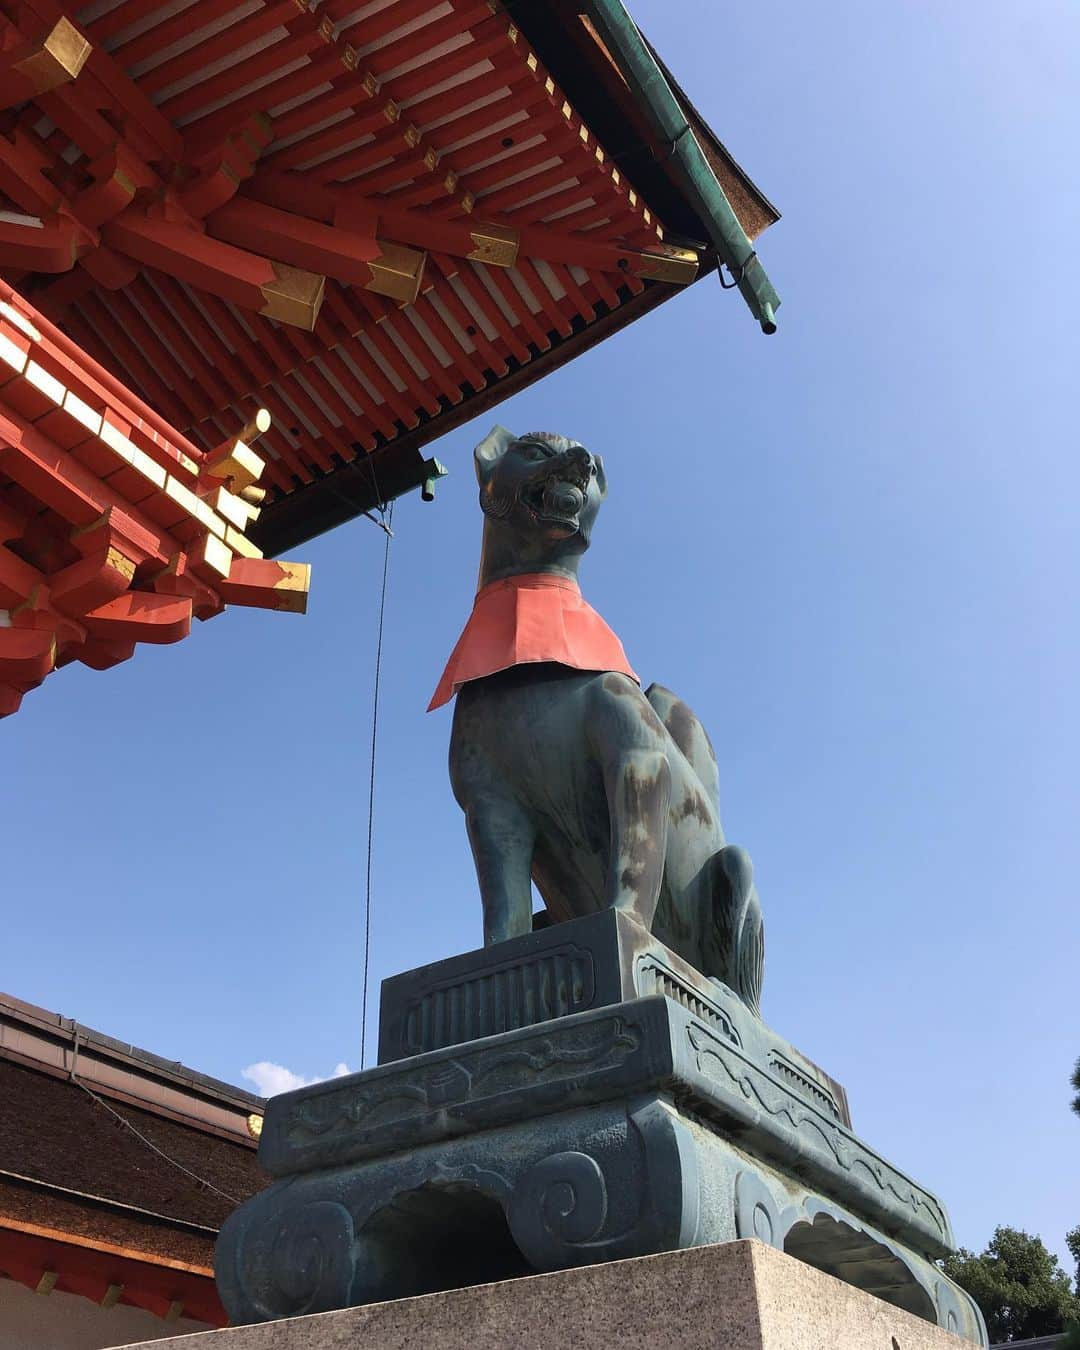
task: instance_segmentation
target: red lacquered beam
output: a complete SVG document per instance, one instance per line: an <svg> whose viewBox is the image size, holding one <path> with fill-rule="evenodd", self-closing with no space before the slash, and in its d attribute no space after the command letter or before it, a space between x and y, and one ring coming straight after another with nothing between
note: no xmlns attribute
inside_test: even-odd
<svg viewBox="0 0 1080 1350"><path fill-rule="evenodd" d="M270 559L240 558L234 561L228 577L220 582L218 588L227 603L302 613L306 611L306 606L310 569L306 564L280 562Z"/></svg>
<svg viewBox="0 0 1080 1350"><path fill-rule="evenodd" d="M506 303L517 320L517 326L521 327L541 352L549 350L551 343L551 339L529 310L524 300L508 280L503 269L487 269L486 276L503 297Z"/></svg>
<svg viewBox="0 0 1080 1350"><path fill-rule="evenodd" d="M23 603L44 580L42 573L0 544L0 607L9 610Z"/></svg>
<svg viewBox="0 0 1080 1350"><path fill-rule="evenodd" d="M153 328L183 366L187 368L208 396L211 411L228 405L232 396L228 387L220 377L207 354L196 345L167 308L145 275L140 275L129 290L132 302L144 316L144 322Z"/></svg>
<svg viewBox="0 0 1080 1350"><path fill-rule="evenodd" d="M403 112L425 132L435 132L441 137L449 130L457 131L458 127L468 119L489 113L492 117L518 109L524 89L531 87L524 74L516 70L504 77L497 72L487 70L475 74L458 84L439 93L420 96L403 104ZM462 112L468 105L485 96L490 98L485 106L470 113Z"/></svg>
<svg viewBox="0 0 1080 1350"><path fill-rule="evenodd" d="M500 170L506 177L524 167L524 157L552 158L562 153L549 137L549 133L558 126L558 115L542 105L524 119L510 127L498 129L453 151L454 162L460 174L467 179L467 188L477 194L501 179L496 176ZM538 144L531 144L538 136L544 137ZM512 140L510 147L502 144L508 138ZM531 105L525 104L526 112Z"/></svg>
<svg viewBox="0 0 1080 1350"><path fill-rule="evenodd" d="M122 115L117 119L131 123L126 134L138 154L178 158L181 146L179 135L147 97L124 74L106 51L89 38L91 50L79 77L69 85L61 86L41 103L42 110L59 126L65 126L62 118L56 115L58 106L70 108L74 115L84 119L87 126L97 127L103 120L98 117L97 107L109 107ZM66 7L55 0L24 0L15 13L21 31L29 35L38 24L53 25L63 18L71 21ZM77 137L73 137L83 150L90 151L90 146ZM90 152L97 154L110 143L107 136L101 148Z"/></svg>
<svg viewBox="0 0 1080 1350"><path fill-rule="evenodd" d="M468 296L471 304L478 314L483 314L489 325L506 345L507 350L519 364L525 364L531 359L531 355L512 324L507 321L500 308L480 280L472 265L468 263L461 263L444 255L435 255L445 275L456 277Z"/></svg>
<svg viewBox="0 0 1080 1350"><path fill-rule="evenodd" d="M525 224L509 218L494 216L479 208L471 217L449 217L398 207L396 198L380 199L362 195L363 184L331 186L310 183L306 174L261 175L244 187L244 197L277 204L293 212L326 222L337 220L347 226L354 211L375 216L379 234L414 247L464 256L474 252L486 226L492 225L516 233L521 254L620 274L649 266L649 256L661 256L654 242L652 255L603 239L574 233L570 226ZM538 212L571 205L589 196L588 185L578 185L534 204Z"/></svg>
<svg viewBox="0 0 1080 1350"><path fill-rule="evenodd" d="M66 203L63 195L45 175L53 167L53 158L44 151L39 136L18 126L10 138L0 133L0 191L29 214L46 218Z"/></svg>
<svg viewBox="0 0 1080 1350"><path fill-rule="evenodd" d="M277 28L284 27L290 35L295 25L302 25L305 32L318 23L309 12L298 10L295 0L280 0L275 4L264 4L255 12L224 28L219 26L192 47L168 59L139 77L140 88L148 95L156 94L178 82L189 78L247 45L267 35ZM240 68L230 67L202 81L204 103L225 97L231 87L249 82L246 61ZM282 47L278 59L281 65L294 58L294 54L287 49L288 37L273 45ZM172 109L165 115L173 118L177 115Z"/></svg>
<svg viewBox="0 0 1080 1350"><path fill-rule="evenodd" d="M409 209L415 209L438 203L442 209L460 211L463 215L468 212L464 193L459 193L457 174L440 164L436 173L425 172L394 188L389 199L390 203ZM358 187L360 180L347 186Z"/></svg>
<svg viewBox="0 0 1080 1350"><path fill-rule="evenodd" d="M316 335L306 335L312 349L306 356L304 363L294 371L291 380L303 388L311 401L317 406L326 405L324 416L331 415L342 425L334 431L348 445L348 453L341 452L346 459L355 458L356 452L350 443L355 440L365 444L365 449L375 445L374 430L363 409L355 413L318 363L325 360L326 351L317 349Z"/></svg>
<svg viewBox="0 0 1080 1350"><path fill-rule="evenodd" d="M307 392L289 376L276 385L275 390L264 392L275 418L280 416L283 426L291 427L299 423L299 434L295 437L301 441L301 452L324 472L331 472L334 467L333 453L347 457L348 447L326 417L311 400ZM279 410L274 408L275 401L280 405ZM314 428L314 433L308 432L308 426Z"/></svg>
<svg viewBox="0 0 1080 1350"><path fill-rule="evenodd" d="M109 222L102 231L102 238L114 248L141 263L179 277L197 288L208 290L243 307L260 312L269 304L268 290L277 282L277 273L268 259L211 238L190 227L132 210Z"/></svg>
<svg viewBox="0 0 1080 1350"><path fill-rule="evenodd" d="M229 306L221 299L204 292L197 294L194 302L205 312L212 327L219 331L226 342L251 373L249 388L260 388L272 382L277 373L260 343L244 329Z"/></svg>
<svg viewBox="0 0 1080 1350"><path fill-rule="evenodd" d="M408 107L411 113L413 103L424 95L426 91L483 62L491 60L506 45L502 30L489 22L482 36L477 37L477 29L473 30L474 41L438 57L437 76L432 72L427 64L393 78L392 87L387 89L403 107ZM489 70L471 78L486 80L489 88L498 88L503 81L499 80L498 73ZM461 85L431 97L443 98L452 97Z"/></svg>
<svg viewBox="0 0 1080 1350"><path fill-rule="evenodd" d="M344 27L341 31L343 37L348 36L349 41L359 48L367 49L382 42L397 29L418 18L433 8L430 0L398 0L371 15Z"/></svg>
<svg viewBox="0 0 1080 1350"><path fill-rule="evenodd" d="M234 127L253 115L265 112L315 89L331 80L341 67L340 52L329 46L325 51L316 51L309 63L232 100L220 108L193 118L184 127L185 143L192 153L207 148L227 136ZM310 101L319 102L317 95ZM354 72L354 78L360 79L359 74Z"/></svg>
<svg viewBox="0 0 1080 1350"><path fill-rule="evenodd" d="M107 300L102 295L91 293L78 303L89 325L113 342L120 331L126 340L118 343L118 350L130 355L129 348L130 343L145 357L156 370L172 372L176 382L171 387L175 395L189 410L187 415L177 419L177 425L182 427L207 415L212 405L211 400L193 378L186 375L175 354L168 349L154 328L137 308L129 295L122 291L109 294Z"/></svg>
<svg viewBox="0 0 1080 1350"><path fill-rule="evenodd" d="M232 82L222 86L222 93L215 92L213 81L195 84L165 100L160 108L179 125L202 128L219 115L225 120L226 131L231 124L225 116L231 112L241 118L269 108L282 100L271 96L272 82L246 96L223 104L210 114L205 110L227 98L230 91L247 87L250 82L265 76L310 52L321 52L327 42L327 36L317 28L307 32L297 32L222 73L233 76Z"/></svg>
<svg viewBox="0 0 1080 1350"><path fill-rule="evenodd" d="M419 132L409 124L398 121L387 129L386 136L344 150L338 157L312 167L305 172L318 183L340 178L352 178L382 168L419 164L429 146L421 141ZM392 163L387 166L388 158Z"/></svg>
<svg viewBox="0 0 1080 1350"><path fill-rule="evenodd" d="M440 18L373 51L360 43L356 44L363 58L378 77L382 78L402 65L434 51L445 42L459 36L464 28L474 29L492 17L485 4ZM430 54L421 64L426 68L439 58ZM363 21L359 21L361 39Z"/></svg>
<svg viewBox="0 0 1080 1350"><path fill-rule="evenodd" d="M367 172L355 168L357 161L363 163L363 146L356 152L349 152L334 160L311 169L308 175L316 184L325 185L347 180L349 189L372 196L391 191L400 184L427 177L439 171L438 153L430 148L407 148L395 155L389 164Z"/></svg>
<svg viewBox="0 0 1080 1350"><path fill-rule="evenodd" d="M316 349L310 335L302 331L283 326L275 333L280 343L280 349L287 353L292 347L295 355L283 358L292 368L276 386L280 395L293 403L306 421L312 424L330 449L347 459L352 454L340 428L335 427L328 416L311 397L307 389L296 378L306 360L310 359ZM321 467L329 471L334 465L327 452L324 458L318 458ZM263 392L269 398L270 389Z"/></svg>
<svg viewBox="0 0 1080 1350"><path fill-rule="evenodd" d="M197 348L210 359L215 368L225 375L232 398L251 385L251 379L239 360L220 339L195 305L185 288L172 277L156 272L153 278L154 287L174 318Z"/></svg>
<svg viewBox="0 0 1080 1350"><path fill-rule="evenodd" d="M530 83L513 87L497 101L490 102L470 113L444 120L435 128L424 133L432 142L444 147L444 153L451 154L460 173L467 173L471 163L479 162L479 156L473 160L473 148L482 145L484 158L492 157L532 137L537 131L534 110L539 102L534 86ZM518 116L516 121L492 130L493 124L503 122L513 115ZM508 146L503 143L508 140L512 143Z"/></svg>
<svg viewBox="0 0 1080 1350"><path fill-rule="evenodd" d="M315 87L321 83L333 82L334 88L329 92L321 92L304 103L273 118L274 138L279 142L286 141L323 122L335 113L367 108L380 92L380 87L375 77L343 65L339 53L335 48L319 67L327 67L321 78L307 87ZM266 100L266 106L272 107L296 95L278 96L276 85L259 92L275 92L274 100ZM385 97L379 101L380 111L385 105ZM293 77L286 77L281 83L286 84ZM311 144L310 137L303 143ZM372 128L379 124L377 118Z"/></svg>
<svg viewBox="0 0 1080 1350"><path fill-rule="evenodd" d="M415 317L424 323L430 330L433 338L443 347L451 361L453 368L478 392L487 385L487 381L474 359L454 333L432 302L433 291L420 297L415 308Z"/></svg>
<svg viewBox="0 0 1080 1350"><path fill-rule="evenodd" d="M409 382L405 380L405 391L399 391L359 338L360 333L367 335L372 347L376 345L370 335L373 325L367 315L362 315L354 304L352 292L335 286L328 294L327 302L338 322L356 341L348 347L349 358L355 363L382 398L394 417L410 430L419 423L419 415L415 406L408 401Z"/></svg>
<svg viewBox="0 0 1080 1350"><path fill-rule="evenodd" d="M366 424L373 447L376 432L387 439L394 439L398 433L387 404L374 398L357 376L345 363L338 348L344 330L328 312L322 324L323 332L316 331L316 336L326 338L327 350L313 360L312 365L333 392L338 404L348 409L348 417L343 413L338 413L350 428L359 421L362 430ZM359 411L354 413L349 407L350 399Z"/></svg>
<svg viewBox="0 0 1080 1350"><path fill-rule="evenodd" d="M77 83L39 96L33 105L54 123L75 145L92 159L110 150L118 139L118 132L101 114L96 106L98 100L89 98Z"/></svg>
<svg viewBox="0 0 1080 1350"><path fill-rule="evenodd" d="M214 25L231 11L237 8L236 0L198 0L197 4L187 7L177 14L163 19L140 34L112 47L110 54L115 62L126 72L195 31ZM99 21L90 30L94 37L100 39ZM132 26L130 18L124 26Z"/></svg>
<svg viewBox="0 0 1080 1350"><path fill-rule="evenodd" d="M572 335L572 325L558 302L549 290L543 279L528 258L518 258L516 269L537 300L549 320L564 339Z"/></svg>
<svg viewBox="0 0 1080 1350"><path fill-rule="evenodd" d="M450 260L434 255L432 261L446 277L446 284L433 289L439 300L468 338L474 343L478 359L482 359L498 378L506 374L509 369L505 356L499 352L487 337L477 315L470 313L450 283L451 278L458 273ZM443 262L449 263L449 271L443 271Z"/></svg>
<svg viewBox="0 0 1080 1350"><path fill-rule="evenodd" d="M316 132L279 150L272 150L262 158L262 168L269 172L280 172L330 154L385 125L398 119L399 111L396 103L380 96L378 101L354 116L346 118L321 131ZM275 120L275 135L277 135L277 124Z"/></svg>
<svg viewBox="0 0 1080 1350"><path fill-rule="evenodd" d="M133 26L140 18L144 12L145 0L121 0L121 3L86 26L86 30L95 42L103 45L127 28Z"/></svg>
<svg viewBox="0 0 1080 1350"><path fill-rule="evenodd" d="M417 374L396 343L385 330L385 324L377 320L382 317L375 302L377 298L364 291L352 291L351 298L356 305L367 312L373 320L365 329L365 335L382 359L404 386L404 398L433 416L441 411L441 406L426 382Z"/></svg>
<svg viewBox="0 0 1080 1350"><path fill-rule="evenodd" d="M488 214L500 215L507 214L523 206L531 206L534 198L538 202L560 189L560 185L577 176L572 169L561 162L548 168L536 170L517 182L508 186L494 189L486 195L477 198L476 213L482 216ZM583 189L583 195L591 195L587 189Z"/></svg>
<svg viewBox="0 0 1080 1350"><path fill-rule="evenodd" d="M407 320L381 297L365 292L356 292L358 299L376 321L376 326L406 351L421 367L428 369L427 382L439 388L444 396L454 405L460 403L464 396L452 373L443 367L435 352L428 348L421 335ZM420 377L414 375L412 381L414 385Z"/></svg>
<svg viewBox="0 0 1080 1350"><path fill-rule="evenodd" d="M15 268L38 272L61 273L69 271L74 265L80 250L90 246L90 235L69 218L56 217L40 226L24 225L0 221L0 258L6 268Z"/></svg>
<svg viewBox="0 0 1080 1350"><path fill-rule="evenodd" d="M91 636L108 640L165 644L179 641L190 633L193 600L148 592L129 591L86 614L85 621L87 630Z"/></svg>
<svg viewBox="0 0 1080 1350"><path fill-rule="evenodd" d="M189 413L160 377L138 345L122 327L114 321L110 313L102 306L97 322L91 324L77 308L73 307L67 313L68 328L89 355L99 362L110 360L119 364L126 370L129 380L177 426L185 426L189 419Z"/></svg>
<svg viewBox="0 0 1080 1350"><path fill-rule="evenodd" d="M265 476L270 480L266 484L286 493L295 487L294 477L302 484L313 480L314 474L308 469L293 468L293 453L284 436L273 428L260 439L260 451L265 450Z"/></svg>
<svg viewBox="0 0 1080 1350"><path fill-rule="evenodd" d="M84 394L91 392L133 424L144 423L155 432L162 442L179 453L197 461L200 453L196 447L186 440L155 410L138 398L110 373L106 366L90 361L77 344L45 316L35 311L5 284L0 281L0 296L22 314L65 359L69 369L77 372Z"/></svg>
<svg viewBox="0 0 1080 1350"><path fill-rule="evenodd" d="M180 547L178 541L95 475L86 469L16 413L0 411L0 470L75 527L89 527L111 508L117 509L132 520L152 540L155 553L163 562Z"/></svg>
<svg viewBox="0 0 1080 1350"><path fill-rule="evenodd" d="M330 307L328 302L311 337L323 346L310 360L311 377L325 380L333 389L335 382L342 392L333 391L342 401L346 395L360 410L360 414L348 414L352 420L358 415L368 420L373 428L388 439L395 438L399 430L394 424L394 411L383 390L385 379L360 342L351 341L356 335L350 323L345 321L346 312L343 306ZM343 358L347 349L350 364ZM335 282L334 287L339 293L342 289Z"/></svg>
<svg viewBox="0 0 1080 1350"><path fill-rule="evenodd" d="M286 262L355 285L366 286L373 281L372 263L383 257L384 249L374 235L324 224L254 201L237 197L209 216L206 222L208 231L216 238L235 244L245 241L248 246Z"/></svg>

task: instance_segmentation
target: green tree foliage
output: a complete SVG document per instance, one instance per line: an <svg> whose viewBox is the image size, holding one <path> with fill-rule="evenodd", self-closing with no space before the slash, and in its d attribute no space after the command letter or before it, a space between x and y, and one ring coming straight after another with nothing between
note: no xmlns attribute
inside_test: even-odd
<svg viewBox="0 0 1080 1350"><path fill-rule="evenodd" d="M1080 1302L1069 1276L1039 1238L1013 1228L998 1227L986 1249L979 1255L963 1249L942 1262L945 1273L975 1298L985 1317L991 1342L1005 1342L1060 1333L1068 1323L1080 1321Z"/></svg>
<svg viewBox="0 0 1080 1350"><path fill-rule="evenodd" d="M1071 1104L1073 1111L1080 1116L1080 1059L1078 1059L1072 1073L1070 1081L1072 1087L1077 1093Z"/></svg>
<svg viewBox="0 0 1080 1350"><path fill-rule="evenodd" d="M1066 1233L1066 1243L1073 1259L1076 1264L1076 1283L1078 1296L1080 1293L1080 1225Z"/></svg>

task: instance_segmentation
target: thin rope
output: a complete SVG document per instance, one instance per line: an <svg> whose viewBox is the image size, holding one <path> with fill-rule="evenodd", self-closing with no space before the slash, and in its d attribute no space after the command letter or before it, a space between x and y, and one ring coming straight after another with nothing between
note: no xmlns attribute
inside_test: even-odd
<svg viewBox="0 0 1080 1350"><path fill-rule="evenodd" d="M373 838L376 774L376 757L384 623L385 616L393 507L392 500L388 507L380 506L381 525L385 532L384 552L377 635L373 697L367 832L364 939L362 990L362 1013L360 1067L362 1072L366 1063L366 1034L368 1005L371 932Z"/></svg>
<svg viewBox="0 0 1080 1350"><path fill-rule="evenodd" d="M86 1083L72 1074L72 1080L88 1094L92 1099L132 1133L147 1147L169 1164L185 1174L203 1187L212 1191L236 1206L243 1202L237 1197L225 1192L215 1185L192 1171L165 1152L144 1135L128 1120L88 1087Z"/></svg>

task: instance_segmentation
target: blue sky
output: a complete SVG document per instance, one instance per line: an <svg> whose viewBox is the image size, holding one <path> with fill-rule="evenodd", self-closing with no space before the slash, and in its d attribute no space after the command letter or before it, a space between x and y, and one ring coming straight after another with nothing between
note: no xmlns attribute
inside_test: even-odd
<svg viewBox="0 0 1080 1350"><path fill-rule="evenodd" d="M719 753L726 833L753 853L768 927L765 1019L847 1085L857 1131L948 1203L960 1242L981 1248L998 1222L1027 1227L1064 1255L1064 1230L1080 1222L1080 1121L1069 1112L1068 1074L1080 1051L1077 1009L1078 735L1076 352L1078 181L1074 58L1080 15L1072 0L866 5L637 0L638 20L718 134L785 215L759 247L784 302L777 336L763 337L739 299L709 279L495 412L510 428L563 430L604 454L611 489L583 570L584 592L620 635L638 672L678 690L709 728ZM308 1078L358 1065L368 750L381 533L363 520L293 552L315 565L307 618L232 609L174 648L150 649L105 675L74 667L49 679L3 727L7 991L230 1081L261 1060ZM481 920L464 830L445 775L450 715L423 709L471 604L481 529L469 456L494 419L490 413L437 445L451 472L433 505L399 502L392 551L379 751L369 1044L373 1049L379 979L478 944Z"/></svg>

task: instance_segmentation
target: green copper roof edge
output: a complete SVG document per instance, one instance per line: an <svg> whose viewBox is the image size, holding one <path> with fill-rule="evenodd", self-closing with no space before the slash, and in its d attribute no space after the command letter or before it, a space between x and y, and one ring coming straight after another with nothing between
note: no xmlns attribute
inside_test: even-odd
<svg viewBox="0 0 1080 1350"><path fill-rule="evenodd" d="M781 302L722 188L712 170L672 90L621 0L584 0L591 19L632 91L637 95L656 134L670 149L688 195L704 224L720 258L732 274L748 306L767 335L776 331L775 312Z"/></svg>

